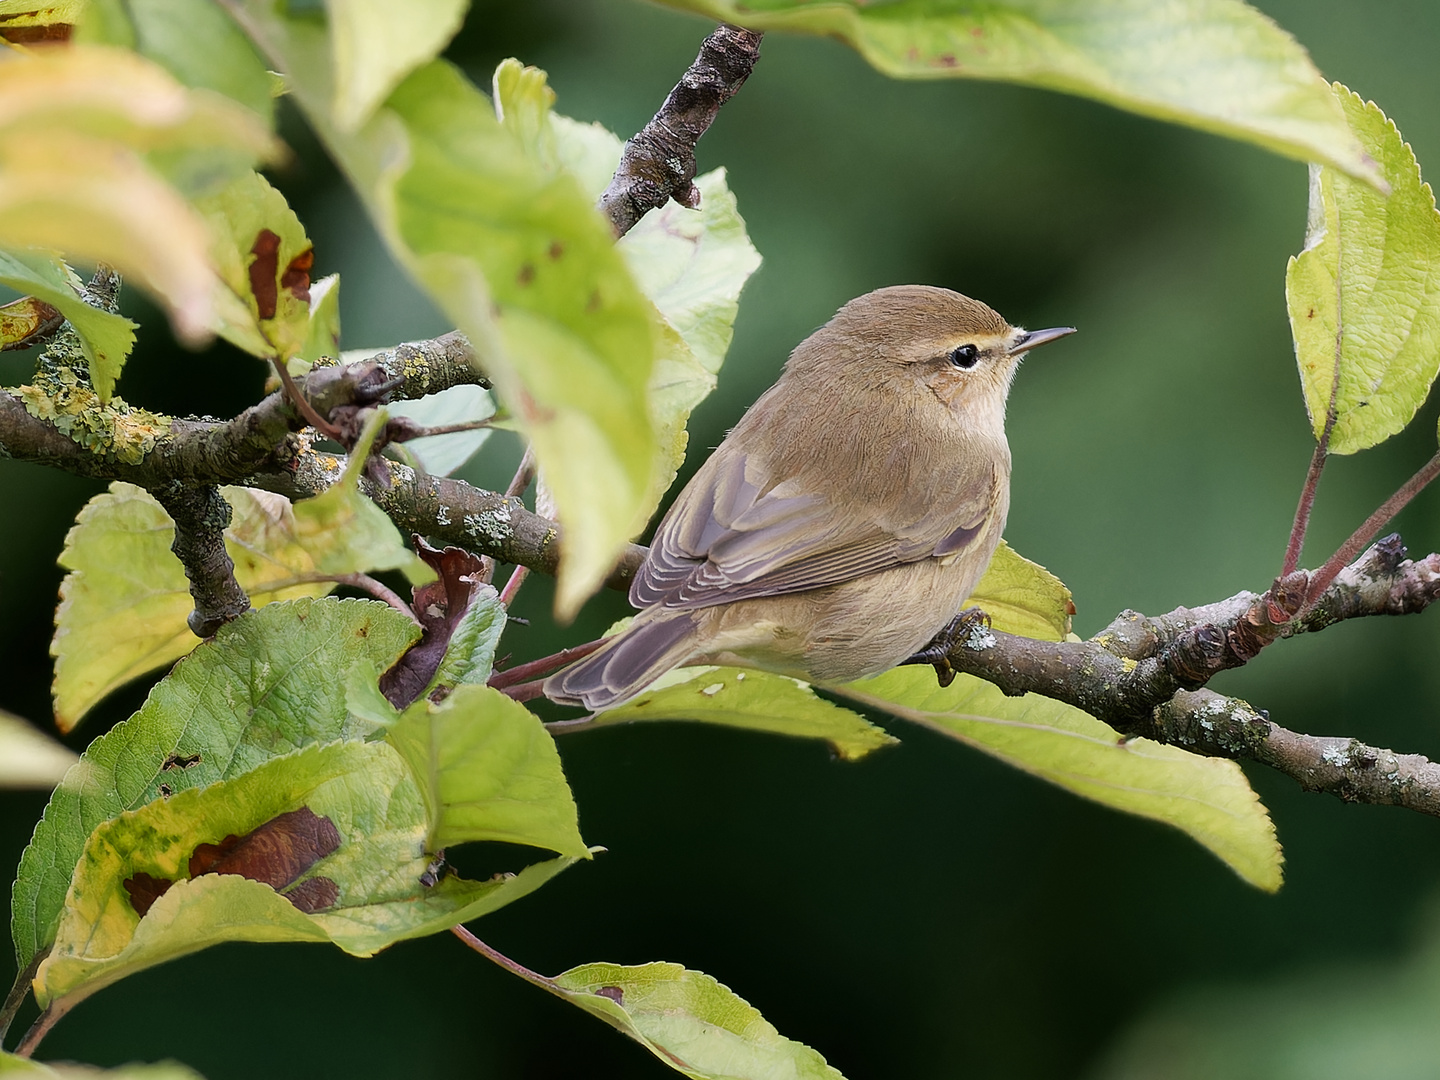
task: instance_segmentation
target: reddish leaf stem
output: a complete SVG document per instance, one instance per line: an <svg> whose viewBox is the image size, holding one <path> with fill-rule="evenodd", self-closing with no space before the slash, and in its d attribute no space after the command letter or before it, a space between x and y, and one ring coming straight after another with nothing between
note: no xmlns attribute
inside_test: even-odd
<svg viewBox="0 0 1440 1080"><path fill-rule="evenodd" d="M1332 410L1322 439L1316 446L1306 477L1296 512L1282 566L1281 578L1287 577L1297 569L1310 519L1320 476L1328 458L1328 437L1333 425L1334 414Z"/></svg>
<svg viewBox="0 0 1440 1080"><path fill-rule="evenodd" d="M1309 523L1320 476L1328 457L1328 448L1338 416L1338 396L1343 354L1343 238L1337 222L1336 237L1337 262L1336 277L1336 325L1332 382L1325 423L1310 465L1297 509L1283 563L1280 578L1286 578L1297 569Z"/></svg>
<svg viewBox="0 0 1440 1080"><path fill-rule="evenodd" d="M14 1051L15 1057L30 1058L48 1033L55 1025L76 1003L72 998L61 998L53 1001L39 1016L28 1030Z"/></svg>
<svg viewBox="0 0 1440 1080"><path fill-rule="evenodd" d="M596 651L607 640L602 638L563 650L559 652L510 668L492 675L487 684L493 688L500 689L524 682L536 676L547 674Z"/></svg>
<svg viewBox="0 0 1440 1080"><path fill-rule="evenodd" d="M497 965L515 975L558 996L565 997L552 981L502 954L485 943L462 925L451 926L452 933L468 946Z"/></svg>
<svg viewBox="0 0 1440 1080"><path fill-rule="evenodd" d="M339 430L320 415L314 408L299 389L284 363L277 358L272 361L287 396L308 423L327 438L337 442L341 442Z"/></svg>
<svg viewBox="0 0 1440 1080"><path fill-rule="evenodd" d="M1320 569L1312 573L1306 593L1306 600L1296 618L1310 610L1341 571L1356 558L1374 536L1394 518L1411 500L1440 475L1440 451L1367 519Z"/></svg>

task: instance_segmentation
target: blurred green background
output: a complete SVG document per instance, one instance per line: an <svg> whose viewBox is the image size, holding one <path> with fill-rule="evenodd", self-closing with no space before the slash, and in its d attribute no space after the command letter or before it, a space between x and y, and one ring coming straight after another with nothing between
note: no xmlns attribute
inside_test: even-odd
<svg viewBox="0 0 1440 1080"><path fill-rule="evenodd" d="M816 1047L849 1078L1432 1077L1440 1074L1439 822L1390 808L1347 806L1250 767L1288 853L1288 881L1278 897L1259 895L1178 832L1097 808L928 732L893 723L902 745L858 764L835 763L820 745L675 724L565 737L560 745L587 838L610 852L474 927L490 944L543 973L590 961L673 960L713 975L751 1001L782 1033ZM883 284L926 281L978 296L1024 326L1077 325L1081 333L1025 365L1011 399L1009 429L1015 461L1009 542L1060 575L1075 592L1078 632L1092 634L1126 606L1153 613L1264 587L1277 570L1310 448L1282 298L1285 260L1302 242L1306 168L1251 148L1049 93L993 84L889 82L838 43L768 35L757 71L699 146L701 169L724 165L765 264L747 289L720 389L694 417L691 470L775 375L788 350L850 297ZM140 975L87 1001L49 1036L41 1056L107 1064L175 1056L211 1077L663 1077L675 1074L596 1020L515 980L443 935L360 961L323 947L225 946ZM629 135L648 119L709 30L707 22L631 0L479 2L449 54L485 86L496 61L510 54L548 69L562 111ZM1439 756L1440 623L1429 617L1359 622L1279 645L1216 688L1246 696L1284 725ZM1440 171L1440 7L1431 0L1265 0L1259 5L1307 45L1322 71L1382 105L1430 169ZM0 706L42 722L48 717L48 641L64 530L97 484L0 461L0 496L12 524L0 532ZM297 160L276 176L316 239L318 273L340 270L346 347L390 343L447 329L387 259L351 198L291 113L284 131ZM231 413L258 396L263 370L223 347L198 356L175 348L161 320L132 293L126 302L145 327L120 389L131 402L182 412ZM1336 460L1324 479L1306 562L1315 565L1433 451L1433 402L1405 434L1357 459ZM506 648L523 658L590 637L626 609L619 595L600 598L567 630L549 625L547 581L527 584ZM0 862L14 866L45 797L0 793ZM1440 547L1440 493L1427 493L1397 523L1417 555ZM508 478L518 448L497 437L465 475L491 486ZM88 720L76 747L137 707L147 687L132 686ZM510 865L503 850L470 854L475 869ZM0 376L22 382L26 361L6 357Z"/></svg>

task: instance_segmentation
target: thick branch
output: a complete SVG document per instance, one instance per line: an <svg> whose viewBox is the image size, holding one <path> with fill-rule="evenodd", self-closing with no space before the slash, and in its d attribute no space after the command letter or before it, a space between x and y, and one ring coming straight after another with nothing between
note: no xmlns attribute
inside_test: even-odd
<svg viewBox="0 0 1440 1080"><path fill-rule="evenodd" d="M1129 611L1087 642L1044 642L976 628L948 652L952 669L985 678L1013 696L1032 691L1083 709L1124 734L1144 736L1209 755L1258 761L1292 777L1308 790L1328 792L1346 800L1401 805L1440 817L1440 767L1419 755L1399 755L1346 738L1310 736L1287 730L1244 702L1198 688L1216 672L1243 662L1231 644L1256 634L1256 615L1275 606L1270 594L1241 593L1223 602L1151 618ZM1418 613L1440 598L1440 553L1410 562L1397 535L1377 542L1361 558L1341 572L1309 612L1287 623L1264 624L1269 641L1315 631L1353 617Z"/></svg>
<svg viewBox="0 0 1440 1080"><path fill-rule="evenodd" d="M723 24L706 38L698 55L650 122L627 143L612 181L599 200L599 207L613 223L617 236L624 235L650 210L662 206L672 197L683 206L698 207L700 196L692 182L696 173L695 146L725 104L745 82L759 58L761 34Z"/></svg>
<svg viewBox="0 0 1440 1080"><path fill-rule="evenodd" d="M527 510L520 498L483 490L457 479L419 473L402 464L389 461L390 483L386 488L362 477L362 490L382 508L401 531L419 533L445 544L460 546L503 562L515 564L553 576L558 569L560 553L560 529L554 522ZM257 472L241 481L297 499L318 495L334 483L343 469L342 460L315 450L303 439L300 449L284 469ZM605 584L614 589L625 591L648 550L633 543L627 547Z"/></svg>
<svg viewBox="0 0 1440 1080"><path fill-rule="evenodd" d="M1440 765L1416 754L1399 754L1387 749L1373 747L1352 738L1303 735L1281 727L1246 702L1204 690L1180 693L1154 710L1151 737L1207 755L1255 760L1297 780L1305 790L1332 794L1348 802L1395 805L1440 817Z"/></svg>
<svg viewBox="0 0 1440 1080"><path fill-rule="evenodd" d="M215 485L186 486L177 483L158 487L152 492L176 525L172 550L184 567L195 606L188 618L189 629L199 637L208 639L222 626L250 609L250 599L234 577L234 565L225 547L224 532L232 520L231 508Z"/></svg>
<svg viewBox="0 0 1440 1080"><path fill-rule="evenodd" d="M13 459L51 466L79 475L127 481L157 493L178 482L189 486L246 483L301 499L322 493L340 476L341 464L335 457L314 451L302 419L280 392L271 395L227 422L181 420L134 412L121 401L109 407L94 406L79 414L50 415L88 433L107 432L97 451L81 445L57 426L56 420L30 414L21 392L0 392L0 453ZM366 490L401 528L553 575L560 559L556 524L525 509L521 500L482 490L458 480L421 474L397 463L390 463L391 484L384 488L366 481ZM404 345L357 364L317 368L301 384L309 400L323 414L343 405L366 404L388 397L415 398L464 383L487 384L472 364L473 352L462 334L452 333L432 341ZM623 591L643 558L646 549L631 544L608 582Z"/></svg>

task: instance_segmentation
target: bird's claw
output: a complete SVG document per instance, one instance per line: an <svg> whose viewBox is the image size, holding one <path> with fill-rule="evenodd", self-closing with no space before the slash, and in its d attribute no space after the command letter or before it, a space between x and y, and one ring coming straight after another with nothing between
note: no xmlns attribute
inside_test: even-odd
<svg viewBox="0 0 1440 1080"><path fill-rule="evenodd" d="M950 655L971 633L978 625L989 629L992 624L991 617L978 607L970 607L956 615L946 626L936 633L927 645L905 660L902 664L928 664L934 667L939 686L944 689L953 683L956 673L950 661Z"/></svg>

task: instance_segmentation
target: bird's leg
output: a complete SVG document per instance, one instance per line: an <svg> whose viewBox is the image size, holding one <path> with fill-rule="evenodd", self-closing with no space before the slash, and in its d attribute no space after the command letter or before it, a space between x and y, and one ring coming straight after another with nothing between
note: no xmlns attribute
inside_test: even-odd
<svg viewBox="0 0 1440 1080"><path fill-rule="evenodd" d="M962 611L934 636L926 646L902 662L900 666L916 664L931 664L935 669L940 687L947 687L954 681L955 673L949 659L950 653L972 634L976 627L982 626L988 629L991 624L991 617L978 607L971 607Z"/></svg>

